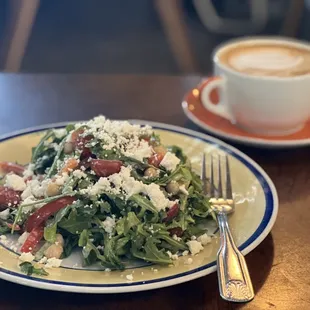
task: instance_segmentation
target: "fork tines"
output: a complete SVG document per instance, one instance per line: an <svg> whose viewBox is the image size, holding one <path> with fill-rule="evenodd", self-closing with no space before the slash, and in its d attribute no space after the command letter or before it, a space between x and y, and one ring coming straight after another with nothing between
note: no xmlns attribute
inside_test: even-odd
<svg viewBox="0 0 310 310"><path fill-rule="evenodd" d="M208 160L204 152L203 156L202 165L201 178L203 182L204 189L204 193L211 197L228 199L232 199L232 193L231 178L230 171L229 160L227 155L213 154L208 155ZM222 166L223 162L225 163L223 171L225 176L225 195L223 190L222 175ZM216 187L215 183L216 173L218 181ZM206 171L210 170L210 174ZM217 167L217 173L215 172ZM208 175L210 176L208 179Z"/></svg>

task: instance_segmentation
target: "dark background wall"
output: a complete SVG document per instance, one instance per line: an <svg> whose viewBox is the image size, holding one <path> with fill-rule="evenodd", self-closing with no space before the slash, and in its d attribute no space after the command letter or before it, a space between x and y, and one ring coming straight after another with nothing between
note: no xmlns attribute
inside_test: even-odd
<svg viewBox="0 0 310 310"><path fill-rule="evenodd" d="M21 68L21 72L54 72L77 73L149 73L178 74L180 71L172 55L152 0L42 0ZM199 72L206 73L211 70L210 57L212 51L216 45L230 38L232 36L212 33L204 27L198 17L191 0L181 0L185 11L185 21L189 31L191 41L199 67ZM281 0L281 5L277 7L277 0L270 0L270 21L261 34L278 34L289 2L285 0ZM248 1L240 0L216 0L216 4L220 15L225 16L234 15L240 18L246 18L248 14ZM305 7L300 27L296 36L305 39L309 38L310 27L307 21L308 9ZM3 34L7 8L9 0L0 0L0 38Z"/></svg>

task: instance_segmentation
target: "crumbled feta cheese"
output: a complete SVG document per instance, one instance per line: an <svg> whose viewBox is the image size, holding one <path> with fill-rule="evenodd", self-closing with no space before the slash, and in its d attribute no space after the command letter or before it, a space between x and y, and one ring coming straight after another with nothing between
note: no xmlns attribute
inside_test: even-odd
<svg viewBox="0 0 310 310"><path fill-rule="evenodd" d="M60 186L63 186L66 182L68 179L69 178L68 173L63 173L60 175L56 176L55 181L56 184Z"/></svg>
<svg viewBox="0 0 310 310"><path fill-rule="evenodd" d="M23 178L26 179L33 176L34 174L34 169L35 165L31 163L30 163L24 171L23 174Z"/></svg>
<svg viewBox="0 0 310 310"><path fill-rule="evenodd" d="M16 191L24 191L26 187L26 184L23 178L17 175L13 174L8 174L6 177L5 187L6 186Z"/></svg>
<svg viewBox="0 0 310 310"><path fill-rule="evenodd" d="M53 131L55 135L56 138L60 139L66 135L67 133L66 129L65 128L63 129L54 129L54 131Z"/></svg>
<svg viewBox="0 0 310 310"><path fill-rule="evenodd" d="M148 143L147 141L143 140L141 140L137 146L136 143L133 143L131 147L128 147L124 153L125 156L131 157L140 161L143 161L144 158L149 158L152 154L152 148Z"/></svg>
<svg viewBox="0 0 310 310"><path fill-rule="evenodd" d="M190 253L188 252L190 251L186 250L182 252L182 256L186 256Z"/></svg>
<svg viewBox="0 0 310 310"><path fill-rule="evenodd" d="M7 220L9 216L10 212L10 209L8 208L4 210L5 211L0 212L0 219L5 220Z"/></svg>
<svg viewBox="0 0 310 310"><path fill-rule="evenodd" d="M197 238L198 241L201 242L202 245L204 246L211 242L212 240L210 236L205 233L205 234L202 235Z"/></svg>
<svg viewBox="0 0 310 310"><path fill-rule="evenodd" d="M188 258L184 263L185 265L189 265L193 263L193 259L192 258Z"/></svg>
<svg viewBox="0 0 310 310"><path fill-rule="evenodd" d="M196 240L197 238L194 234L192 237L191 235L191 240Z"/></svg>
<svg viewBox="0 0 310 310"><path fill-rule="evenodd" d="M169 251L167 251L167 253L170 259L171 258L173 260L178 260L178 258L179 258L177 254L173 254Z"/></svg>
<svg viewBox="0 0 310 310"><path fill-rule="evenodd" d="M8 238L4 235L1 235L0 237L0 241L5 242L7 239Z"/></svg>
<svg viewBox="0 0 310 310"><path fill-rule="evenodd" d="M28 232L24 232L18 239L18 244L22 245L22 243L23 245L29 235L29 233Z"/></svg>
<svg viewBox="0 0 310 310"><path fill-rule="evenodd" d="M28 206L24 206L25 205L30 204L36 201L36 199L32 195L28 197L23 201L22 200L21 206L23 206L23 208L22 209L22 213L26 214L33 210L34 208L38 208L42 206L42 204L32 205Z"/></svg>
<svg viewBox="0 0 310 310"><path fill-rule="evenodd" d="M11 245L10 248L13 252L17 252L18 248L17 250L17 246L13 245Z"/></svg>
<svg viewBox="0 0 310 310"><path fill-rule="evenodd" d="M10 248L12 251L17 252L18 249L17 248L15 245L11 245Z"/></svg>
<svg viewBox="0 0 310 310"><path fill-rule="evenodd" d="M81 193L89 194L91 196L95 196L100 194L106 191L107 192L109 192L109 190L111 187L109 180L107 178L101 177L92 187L82 190L81 189Z"/></svg>
<svg viewBox="0 0 310 310"><path fill-rule="evenodd" d="M103 271L107 272L111 272L111 269L109 268L107 268Z"/></svg>
<svg viewBox="0 0 310 310"><path fill-rule="evenodd" d="M55 268L60 267L60 266L62 262L62 260L61 259L53 258L55 257L47 259L45 267L48 268Z"/></svg>
<svg viewBox="0 0 310 310"><path fill-rule="evenodd" d="M174 205L177 201L171 201L166 198L159 185L154 183L148 184L144 184L143 182L135 180L131 175L131 167L122 167L120 172L112 175L108 177L101 177L96 184L89 188L81 190L81 194L88 194L91 196L95 196L100 194L106 192L114 194L118 194L122 192L125 194L126 200L130 197L135 194L143 193L149 196L150 200L156 209L159 211L168 207L168 208Z"/></svg>
<svg viewBox="0 0 310 310"><path fill-rule="evenodd" d="M76 124L76 128L80 128L82 126L86 126L87 129L83 132L85 136L92 134L96 140L104 142L103 147L108 150L116 149L120 151L123 155L132 157L138 160L148 157L152 154L152 150L146 141L141 140L141 136L150 136L152 132L151 127L147 126L133 125L126 121L112 121L107 119L103 116L99 116L85 123Z"/></svg>
<svg viewBox="0 0 310 310"><path fill-rule="evenodd" d="M179 188L180 192L181 192L186 195L189 195L189 193L185 187L185 185L183 184L179 186Z"/></svg>
<svg viewBox="0 0 310 310"><path fill-rule="evenodd" d="M181 241L183 239L180 237L178 237L175 233L172 237L173 239L177 241Z"/></svg>
<svg viewBox="0 0 310 310"><path fill-rule="evenodd" d="M23 261L24 262L31 262L36 258L29 252L25 253L22 253L19 258L19 260Z"/></svg>
<svg viewBox="0 0 310 310"><path fill-rule="evenodd" d="M167 152L164 157L160 163L160 165L167 169L169 171L173 171L177 166L180 162L180 159L174 154L170 152Z"/></svg>
<svg viewBox="0 0 310 310"><path fill-rule="evenodd" d="M127 275L126 274L126 279L129 281L133 281L133 275L131 274Z"/></svg>
<svg viewBox="0 0 310 310"><path fill-rule="evenodd" d="M40 182L37 180L33 180L29 182L33 196L37 198L41 198L45 196L47 187L50 182L50 180L44 180L41 182Z"/></svg>
<svg viewBox="0 0 310 310"><path fill-rule="evenodd" d="M74 176L80 179L82 178L86 178L87 177L86 173L85 173L81 170L78 169L73 171L73 176Z"/></svg>
<svg viewBox="0 0 310 310"><path fill-rule="evenodd" d="M46 258L45 256L41 258L39 262L41 264L45 264L47 261L47 256Z"/></svg>
<svg viewBox="0 0 310 310"><path fill-rule="evenodd" d="M195 240L190 240L192 241L188 241L187 244L192 255L198 254L199 252L203 250L203 246L202 245L199 241Z"/></svg>
<svg viewBox="0 0 310 310"><path fill-rule="evenodd" d="M49 143L49 148L52 148L56 151L60 150L59 149L59 145L56 143Z"/></svg>
<svg viewBox="0 0 310 310"><path fill-rule="evenodd" d="M110 234L112 233L115 226L115 219L110 217L107 217L102 223L103 227L106 232Z"/></svg>
<svg viewBox="0 0 310 310"><path fill-rule="evenodd" d="M31 196L32 196L32 191L31 186L28 185L22 193L21 195L21 199L24 200Z"/></svg>
<svg viewBox="0 0 310 310"><path fill-rule="evenodd" d="M144 193L148 195L151 201L157 210L165 209L166 207L170 207L175 203L173 202L168 200L165 196L163 192L160 188L160 186L154 183L152 183L144 187Z"/></svg>

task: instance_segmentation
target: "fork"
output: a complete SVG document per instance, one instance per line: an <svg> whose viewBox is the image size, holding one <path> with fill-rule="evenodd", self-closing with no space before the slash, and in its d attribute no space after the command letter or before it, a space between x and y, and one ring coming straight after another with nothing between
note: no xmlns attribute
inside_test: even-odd
<svg viewBox="0 0 310 310"><path fill-rule="evenodd" d="M215 185L215 171L216 167L214 157L215 157L212 153L208 162L211 171L209 179L207 176L206 157L203 153L203 161L201 178L204 186L204 194L211 198L209 201L213 210L216 214L219 226L220 236L220 248L217 255L217 268L220 296L227 301L240 302L248 302L254 298L254 292L245 259L236 246L229 228L227 214L234 212L235 207L233 199L230 172L229 161L227 155L224 156L225 166L224 172L225 176L225 196L223 192L221 161L221 157L218 153L217 159L218 183L217 189Z"/></svg>

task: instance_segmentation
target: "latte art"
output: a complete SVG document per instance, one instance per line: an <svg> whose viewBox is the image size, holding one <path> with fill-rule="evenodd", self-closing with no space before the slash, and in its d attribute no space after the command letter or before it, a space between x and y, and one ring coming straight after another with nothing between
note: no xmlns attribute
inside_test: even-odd
<svg viewBox="0 0 310 310"><path fill-rule="evenodd" d="M236 44L231 48L223 52L219 58L222 63L239 72L257 76L266 76L289 77L307 74L310 73L310 52L305 49L299 49L292 46L276 45L248 45Z"/></svg>

